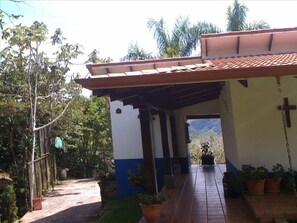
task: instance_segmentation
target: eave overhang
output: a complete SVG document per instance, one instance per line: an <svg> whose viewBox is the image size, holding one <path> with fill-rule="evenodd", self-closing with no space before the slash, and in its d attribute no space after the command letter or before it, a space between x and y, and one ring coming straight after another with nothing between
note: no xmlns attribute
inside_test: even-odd
<svg viewBox="0 0 297 223"><path fill-rule="evenodd" d="M297 76L297 64L292 64L294 65L289 65L262 67L241 68L233 69L212 70L200 71L182 71L174 73L153 74L147 75L126 76L112 77L96 77L74 80L85 88L92 90L101 89L122 88L152 86L173 85L195 83L210 82L232 80L239 80L258 77L270 77L293 76Z"/></svg>

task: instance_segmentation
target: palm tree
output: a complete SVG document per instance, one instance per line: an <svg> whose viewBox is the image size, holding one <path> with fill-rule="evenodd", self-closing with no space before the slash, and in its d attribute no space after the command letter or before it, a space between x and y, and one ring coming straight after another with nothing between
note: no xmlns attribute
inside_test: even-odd
<svg viewBox="0 0 297 223"><path fill-rule="evenodd" d="M121 58L121 61L130 61L139 60L152 59L155 57L150 54L152 53L150 53L145 52L145 50L139 47L137 42L135 43L130 43L128 47L128 51L126 55L127 56L125 56Z"/></svg>
<svg viewBox="0 0 297 223"><path fill-rule="evenodd" d="M110 57L106 58L102 58L98 55L100 54L98 50L96 49L94 49L88 56L88 60L84 62L87 63L108 63L112 61L112 59Z"/></svg>
<svg viewBox="0 0 297 223"><path fill-rule="evenodd" d="M262 20L258 21L253 21L252 23L248 24L246 22L247 13L248 9L244 4L240 4L238 0L234 0L233 7L229 6L227 9L227 22L228 20L227 29L229 31L233 31L252 30L270 28L269 24L266 22Z"/></svg>
<svg viewBox="0 0 297 223"><path fill-rule="evenodd" d="M176 21L175 25L171 33L169 33L166 27L163 18L158 21L151 18L148 20L147 25L150 30L154 32L154 38L156 39L160 57L170 57L187 56L191 55L192 51L196 49L199 39L201 34L206 33L220 32L219 28L211 23L201 22L196 25L191 25L188 17L186 18L179 17Z"/></svg>
<svg viewBox="0 0 297 223"><path fill-rule="evenodd" d="M253 30L266 29L270 28L269 24L265 21L262 20L258 21L254 21L250 23L246 26L246 30Z"/></svg>

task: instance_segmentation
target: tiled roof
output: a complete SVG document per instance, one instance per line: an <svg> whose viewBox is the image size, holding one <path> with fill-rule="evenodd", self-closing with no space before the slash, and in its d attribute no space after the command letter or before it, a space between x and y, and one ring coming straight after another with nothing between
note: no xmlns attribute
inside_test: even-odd
<svg viewBox="0 0 297 223"><path fill-rule="evenodd" d="M297 63L297 52L292 52L294 53L285 53L265 55L247 56L224 58L222 58L209 60L212 62L213 66L211 66L211 69L221 70L226 69L250 68L257 67L268 67L275 66L292 65L296 65Z"/></svg>
<svg viewBox="0 0 297 223"><path fill-rule="evenodd" d="M136 70L137 66L133 66L133 71L129 70L121 65L122 69L119 71L119 67L109 64L109 68L103 67L105 68L100 67L100 71L101 75L94 74L94 78L122 77L127 76L149 75L154 74L168 74L172 73L193 72L206 71L217 70L240 69L262 67L282 66L287 65L297 65L297 52L289 53L272 54L264 55L246 56L223 58L211 59L202 61L202 63L196 63L194 62L198 62L194 60L188 60L194 63L192 64L182 65L178 66L176 62L176 66L169 66L165 67L163 62L163 67L160 67L159 62L152 63L149 65L143 66L145 65L138 66L145 69L140 70ZM103 69L105 70L105 74L101 74ZM91 64L89 69L93 69ZM94 72L96 73L96 68L94 68ZM127 70L126 73L122 71Z"/></svg>
<svg viewBox="0 0 297 223"><path fill-rule="evenodd" d="M157 59L151 60L131 61L110 63L100 64L91 64L87 65L87 67L93 76L107 77L112 76L127 76L142 75L158 73L165 73L172 72L176 70L184 70L196 68L209 66L209 64L203 62L201 57L182 57L184 58L179 58Z"/></svg>

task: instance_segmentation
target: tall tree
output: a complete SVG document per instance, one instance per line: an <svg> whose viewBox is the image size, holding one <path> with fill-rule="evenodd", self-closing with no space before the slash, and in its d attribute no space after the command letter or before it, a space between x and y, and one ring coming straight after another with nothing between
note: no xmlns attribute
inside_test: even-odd
<svg viewBox="0 0 297 223"><path fill-rule="evenodd" d="M151 53L147 53L144 49L139 47L138 43L137 42L135 43L130 43L128 47L128 51L126 55L120 59L123 61L133 61L138 60L153 59L154 57Z"/></svg>
<svg viewBox="0 0 297 223"><path fill-rule="evenodd" d="M226 16L227 14L227 31L233 31L252 30L270 28L269 24L266 22L262 20L258 21L252 21L254 22L248 24L246 21L248 9L245 5L240 3L238 0L234 0L233 5L234 6L228 6Z"/></svg>
<svg viewBox="0 0 297 223"><path fill-rule="evenodd" d="M13 106L17 108L23 108L23 116L27 117L26 125L23 134L27 136L29 142L27 145L30 149L25 152L30 153L30 159L25 162L31 161L30 187L31 203L33 198L34 176L34 163L35 157L38 153L36 149L36 132L56 122L63 114L66 110L72 98L80 92L80 88L72 83L66 83L66 76L72 59L76 58L81 52L79 44L62 44L63 39L61 30L57 30L52 38L52 44L56 46L56 50L53 55L48 56L44 50L48 47L46 42L48 33L46 25L39 22L35 22L30 26L17 25L12 28L7 28L2 31L2 37L5 41L5 47L1 50L0 77L0 95L6 103L1 104L3 109ZM12 140L14 128L9 128L8 141ZM7 114L13 122L20 117L13 114ZM9 141L9 149L11 143Z"/></svg>
<svg viewBox="0 0 297 223"><path fill-rule="evenodd" d="M113 161L113 155L111 143L111 129L110 124L109 103L103 98L99 98L94 96L90 98L77 97L72 104L59 124L55 126L55 130L64 140L64 148L67 149L61 156L60 168L69 168L68 176L79 178L97 176L101 173L109 174L113 174L114 170Z"/></svg>
<svg viewBox="0 0 297 223"><path fill-rule="evenodd" d="M154 38L156 39L157 45L159 51L160 57L170 57L187 56L191 55L192 51L196 49L201 34L205 33L216 32L220 32L220 29L214 25L210 23L202 22L196 24L198 25L192 25L189 20L189 18L185 18L179 17L176 21L173 29L171 33L169 33L166 27L163 18L158 21L151 18L148 20L147 25L150 30L154 32Z"/></svg>
<svg viewBox="0 0 297 223"><path fill-rule="evenodd" d="M106 58L102 58L98 55L100 54L98 50L94 49L88 56L88 60L84 63L107 63L112 61L112 59L110 57Z"/></svg>

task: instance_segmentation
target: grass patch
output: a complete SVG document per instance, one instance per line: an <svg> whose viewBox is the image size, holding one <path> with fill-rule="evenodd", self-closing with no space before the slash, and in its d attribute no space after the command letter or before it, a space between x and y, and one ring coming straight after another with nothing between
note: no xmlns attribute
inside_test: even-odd
<svg viewBox="0 0 297 223"><path fill-rule="evenodd" d="M125 222L134 223L138 223L142 216L138 201L136 197L131 197L127 198L118 200L111 200L107 202L105 206L102 214L100 218L96 223L121 223Z"/></svg>

